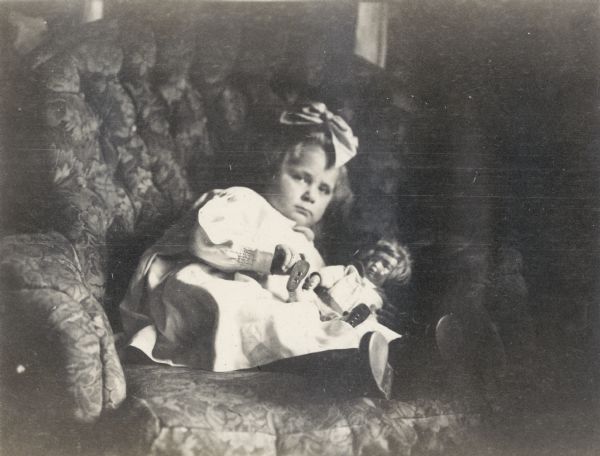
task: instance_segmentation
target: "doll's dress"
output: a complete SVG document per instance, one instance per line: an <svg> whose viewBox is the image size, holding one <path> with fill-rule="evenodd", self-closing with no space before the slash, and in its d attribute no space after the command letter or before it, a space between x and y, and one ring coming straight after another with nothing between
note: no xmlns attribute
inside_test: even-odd
<svg viewBox="0 0 600 456"><path fill-rule="evenodd" d="M377 320L375 312L383 307L383 296L377 287L366 278L362 277L355 265L333 265L324 267L318 270L321 280L319 287L321 291L316 293L311 290L297 293L294 298L307 302L311 302L319 309L322 320L330 321L336 319L340 319L361 303L370 308L371 313L365 320L356 326L355 330L362 335L371 331L380 332L389 342L402 336L381 324Z"/></svg>
<svg viewBox="0 0 600 456"><path fill-rule="evenodd" d="M349 312L357 305L362 303L367 305L372 312L380 309L383 305L383 298L376 286L367 279L361 276L357 268L353 265L342 266L337 265L335 266L326 266L319 271L322 278L321 286L327 290L327 293L322 296L326 303L335 311L341 314Z"/></svg>

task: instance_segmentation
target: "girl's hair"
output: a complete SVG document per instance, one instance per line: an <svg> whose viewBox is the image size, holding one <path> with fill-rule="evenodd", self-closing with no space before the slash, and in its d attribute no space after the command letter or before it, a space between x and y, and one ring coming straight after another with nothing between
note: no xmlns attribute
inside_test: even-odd
<svg viewBox="0 0 600 456"><path fill-rule="evenodd" d="M398 263L396 267L391 272L386 281L386 282L393 282L399 285L405 284L409 281L412 274L412 260L409 252L407 248L394 239L380 239L372 248L367 250L360 258L363 262L373 255L378 252L386 253L396 259Z"/></svg>
<svg viewBox="0 0 600 456"><path fill-rule="evenodd" d="M312 125L308 126L292 125L280 125L273 131L264 133L257 138L258 146L257 152L263 154L264 159L263 163L265 167L264 171L267 176L274 178L277 174L286 157L290 157L299 159L304 148L313 145L321 148L325 151L326 157L326 167L330 168L333 164L335 160L335 152L331 136L323 125Z"/></svg>
<svg viewBox="0 0 600 456"><path fill-rule="evenodd" d="M309 146L316 146L321 148L325 151L326 159L326 168L331 168L335 162L335 151L330 133L325 125L284 125L278 124L272 131L258 135L253 147L254 156L259 157L256 178L253 187L260 193L264 193L264 191L277 176L286 158L299 159L304 149ZM353 200L353 196L346 166L341 166L339 171L331 202L322 220L313 228L317 236L321 235L324 229L328 231L327 227L331 225L332 220L344 221L350 210Z"/></svg>

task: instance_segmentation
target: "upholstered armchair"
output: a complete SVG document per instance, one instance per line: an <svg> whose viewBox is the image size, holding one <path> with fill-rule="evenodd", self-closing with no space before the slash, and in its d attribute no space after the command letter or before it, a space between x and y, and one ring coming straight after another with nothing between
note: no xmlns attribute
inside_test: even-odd
<svg viewBox="0 0 600 456"><path fill-rule="evenodd" d="M208 120L222 119L218 131L221 137L241 131L239 124L253 98L238 96L231 86L203 94L190 78L197 65L198 45L189 29L153 31L151 23L124 20L91 23L67 34L56 35L23 59L11 109L11 138L4 146L13 200L14 223L0 244L2 388L3 439L9 454L58 453L88 454L92 447L101 454L319 454L413 454L420 451L437 453L456 448L480 416L477 411L439 397L402 400L326 397L303 377L258 371L221 374L156 365L123 364L118 357L119 334L118 303L141 252L207 188L225 182L216 154L220 144Z"/></svg>

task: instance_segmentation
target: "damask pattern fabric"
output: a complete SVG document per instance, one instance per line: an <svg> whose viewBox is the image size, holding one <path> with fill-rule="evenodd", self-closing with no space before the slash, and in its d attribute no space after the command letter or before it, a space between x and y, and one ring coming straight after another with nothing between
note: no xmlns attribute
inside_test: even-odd
<svg viewBox="0 0 600 456"><path fill-rule="evenodd" d="M151 172L152 182L169 206L174 216L181 213L188 206L192 197L188 182L188 175L185 170L187 163L175 160L174 156L176 148L174 139L171 133L168 108L166 102L160 98L151 86L150 73L156 62L156 46L152 32L146 28L142 30L135 30L135 33L123 33L123 45L124 59L119 78L135 109L135 128L144 144L143 155L137 158L137 163L142 162L147 170ZM168 208L161 208L162 212Z"/></svg>
<svg viewBox="0 0 600 456"><path fill-rule="evenodd" d="M193 196L187 183L189 178L183 170L198 158L194 155L208 139L205 116L201 98L190 85L187 78L187 67L177 62L162 68L166 73L162 83L156 89L150 86L150 71L156 60L156 46L151 33L142 34L136 45L124 52L123 48L133 43L135 38L119 39L130 33L126 25L121 31L115 20L84 28L74 34L79 37L62 38L40 50L32 58L33 84L44 86L35 97L44 107L40 121L35 123L41 127L39 146L30 156L33 186L48 181L46 193L54 197L46 218L48 227L65 233L78 249L84 269L92 271L98 277L87 276L96 287L96 297L102 298L106 282L103 275L105 266L116 253L104 247L107 235L115 244L135 242L136 237L156 237L187 208ZM103 213L101 223L83 219L71 224L73 211L89 212L90 207ZM88 248L92 244L97 247L98 255ZM85 194L87 201L81 201L80 194Z"/></svg>
<svg viewBox="0 0 600 456"><path fill-rule="evenodd" d="M120 36L128 33L127 27L121 31L116 21L101 21L67 36L57 36L28 59L31 69L29 98L22 106L29 115L29 125L23 131L35 138L28 142L35 146L23 150L23 163L27 163L29 185L38 190L42 204L34 219L41 229L59 231L40 241L28 238L7 239L8 245L26 247L28 242L39 243L38 248L46 248L54 242L69 247L70 260L78 264L77 275L71 271L68 279L57 270L41 266L62 261L63 252L44 251L42 263L34 261L38 253L16 251L15 255L4 259L10 274L22 278L33 277L46 283L12 282L10 312L21 312L25 305L56 306L55 316L63 309L81 323L62 327L58 322L49 328L39 321L40 331L50 337L59 337L61 346L59 360L54 357L59 382L66 385L61 394L77 419L86 421L97 417L102 409L119 404L124 394L124 384L108 321L100 303L114 302L119 292L112 284L115 272L126 277L127 255L134 256L141 237L156 236L186 209L192 197L183 168L186 164L175 157L185 155L189 162L194 147L203 140L201 100L186 81L187 72L178 72L176 87L184 86L183 101L177 99L178 109L193 122L174 130L169 123L174 117L169 109L176 101L161 98L161 91L150 89L148 68L154 64L152 60L136 59L136 65L146 67L138 79L140 86L147 89L148 103L141 97L135 100L120 80L124 60L131 64L131 54L123 52ZM162 134L165 140L149 149L136 126L140 120ZM93 317L85 317L90 311L93 302ZM74 291L75 295L65 295L66 290Z"/></svg>
<svg viewBox="0 0 600 456"><path fill-rule="evenodd" d="M456 448L463 441L465 428L476 426L477 415L468 410L458 413L442 402L432 400L411 402L392 400L327 396L316 386L303 377L280 373L249 371L222 374L190 369L159 366L129 365L126 369L130 397L141 401L155 418L147 420L146 427L152 429L145 442L138 442L142 448L145 444L147 454L181 455L186 454L219 455L253 454L290 455L372 455L409 455L421 450L431 454L442 454Z"/></svg>
<svg viewBox="0 0 600 456"><path fill-rule="evenodd" d="M32 406L47 405L40 413L49 413L61 419L66 415L82 421L95 420L104 408L116 408L125 397L125 382L122 369L115 349L112 330L102 307L90 290L82 271L77 254L66 238L57 233L44 234L11 236L4 239L0 245L0 277L3 289L2 310L2 327L3 350L10 355L4 358L3 372L13 374L9 381L22 386L37 375L44 374L46 381L43 387L32 388L27 397Z"/></svg>
<svg viewBox="0 0 600 456"><path fill-rule="evenodd" d="M28 58L30 91L22 105L28 124L23 130L31 147L23 149L23 167L28 170L28 185L36 189L41 201L40 208L32 219L40 230L53 230L57 232L39 242L42 249L55 242L69 246L70 259L78 264L77 274L69 280L49 268L37 272L42 262L27 263L29 252L18 252L6 262L9 274L24 278L30 275L50 282L32 284L18 281L11 283L9 311L21 312L19 305L34 300L29 305L56 305L56 313L65 308L80 324L50 329L39 321L41 333L61 339L60 361L54 357L59 382L66 385L61 394L77 419L85 421L97 417L102 409L119 403L124 393L124 385L107 318L100 303L108 305L120 298L118 281L127 281L127 264L143 250L144 239L156 237L187 208L193 197L184 168L194 161L197 149L208 150L205 113L200 95L188 83L190 48L183 46L182 57L161 68L166 72L159 86L152 86L152 70L156 60L156 45L152 32L131 36L129 28L114 21L100 21L63 36L56 36ZM108 333L101 336L94 325L86 321L90 303L95 303L93 321ZM61 260L62 252L45 252L46 264ZM11 247L38 241L28 238L7 239ZM78 292L74 296L64 294L64 287Z"/></svg>
<svg viewBox="0 0 600 456"><path fill-rule="evenodd" d="M201 95L192 85L189 79L189 68L191 64L192 44L189 37L185 39L171 37L159 47L158 62L162 71L168 74L157 86L157 90L165 104L171 132L175 146L174 157L181 167L188 170L190 182L194 190L198 192L198 185L207 184L210 180L212 171L210 165L213 160L214 151L210 140L204 103Z"/></svg>

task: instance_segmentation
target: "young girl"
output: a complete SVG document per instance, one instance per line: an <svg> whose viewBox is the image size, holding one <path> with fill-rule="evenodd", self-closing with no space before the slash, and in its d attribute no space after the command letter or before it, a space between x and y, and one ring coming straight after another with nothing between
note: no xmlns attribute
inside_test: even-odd
<svg viewBox="0 0 600 456"><path fill-rule="evenodd" d="M276 171L260 194L248 188L237 187L209 192L201 197L187 217L171 229L152 247L144 253L121 307L124 328L131 344L156 362L196 367L216 371L230 371L267 365L276 361L315 353L345 350L349 356L356 356L358 364L366 367L378 391L389 397L391 389L391 372L387 362L388 348L386 340L377 332L362 334L342 320L321 321L318 308L301 302L288 302L287 274L300 253L316 271L325 265L313 242L313 231L332 203L343 201L349 194L344 164L355 155L357 144L350 128L340 117L332 115L323 104L312 104L294 112L282 114L280 131L268 139L270 158L266 163ZM287 245L295 252L283 262L272 262L277 245Z"/></svg>

